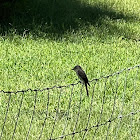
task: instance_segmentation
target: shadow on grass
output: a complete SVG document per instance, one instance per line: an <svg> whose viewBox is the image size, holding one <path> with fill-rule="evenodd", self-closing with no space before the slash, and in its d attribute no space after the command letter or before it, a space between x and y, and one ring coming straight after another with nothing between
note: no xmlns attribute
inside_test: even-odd
<svg viewBox="0 0 140 140"><path fill-rule="evenodd" d="M25 0L19 0L14 3L7 2L3 4L1 4L0 9L0 19L1 17L0 24L0 30L2 35L9 33L11 31L16 30L16 33L23 35L23 31L24 32L28 33L29 32L36 36L40 36L40 38L44 34L48 35L48 37L54 37L58 36L59 37L66 33L67 32L74 30L75 31L79 30L83 27L90 25L96 26L98 30L102 30L104 29L99 27L104 26L105 26L110 29L110 25L104 25L103 19L108 18L112 20L119 19L130 20L136 18L135 16L130 15L126 15L121 12L117 12L112 9L111 6L109 6L105 4L96 2L96 3L91 5L84 3L81 2L77 0L29 0L31 1ZM115 27L115 31L119 34L121 35L122 32L126 32ZM109 33L112 34L112 32Z"/></svg>

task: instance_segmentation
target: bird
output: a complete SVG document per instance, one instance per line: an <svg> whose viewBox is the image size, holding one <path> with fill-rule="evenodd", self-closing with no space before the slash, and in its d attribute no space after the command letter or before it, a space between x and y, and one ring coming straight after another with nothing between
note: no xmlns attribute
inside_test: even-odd
<svg viewBox="0 0 140 140"><path fill-rule="evenodd" d="M87 84L90 86L88 79L85 72L84 71L81 67L82 66L77 65L71 70L74 70L81 81L85 86L86 88L87 96L89 97L88 89Z"/></svg>

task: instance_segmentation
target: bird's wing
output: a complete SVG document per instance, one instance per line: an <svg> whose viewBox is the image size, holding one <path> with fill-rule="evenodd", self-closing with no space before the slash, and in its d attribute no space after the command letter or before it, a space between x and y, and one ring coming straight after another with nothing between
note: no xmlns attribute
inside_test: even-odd
<svg viewBox="0 0 140 140"><path fill-rule="evenodd" d="M79 77L82 81L83 79L85 83L88 83L88 80L86 75L84 71L82 70L78 70L78 72L77 72L79 76Z"/></svg>

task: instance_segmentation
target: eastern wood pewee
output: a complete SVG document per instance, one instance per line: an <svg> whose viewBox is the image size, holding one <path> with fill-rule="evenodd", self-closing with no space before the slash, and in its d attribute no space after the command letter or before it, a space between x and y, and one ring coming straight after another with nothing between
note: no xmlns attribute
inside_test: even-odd
<svg viewBox="0 0 140 140"><path fill-rule="evenodd" d="M86 88L87 94L88 97L89 95L87 85L87 83L90 87L89 81L88 83L88 79L85 73L79 65L75 66L72 70L74 70L82 82L83 83L84 83Z"/></svg>

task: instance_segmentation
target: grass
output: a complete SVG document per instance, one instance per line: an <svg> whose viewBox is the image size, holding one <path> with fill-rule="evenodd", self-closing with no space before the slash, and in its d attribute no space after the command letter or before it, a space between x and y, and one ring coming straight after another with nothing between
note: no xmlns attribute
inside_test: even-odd
<svg viewBox="0 0 140 140"><path fill-rule="evenodd" d="M57 85L67 85L78 81L76 75L70 70L77 64L81 65L88 75L89 80L113 73L124 68L140 64L140 49L139 45L140 33L140 27L139 23L140 19L140 14L139 10L140 4L139 0L128 1L112 0L105 1L103 0L87 0L75 1L71 0L51 1L53 0L32 1L28 2L25 0L14 3L14 9L8 2L3 4L0 8L0 17L1 15L0 28L0 90L9 91L25 90L29 88L34 89L40 89ZM80 84L66 88L49 90L50 99L48 111L48 115L42 135L42 139L47 139L50 137L54 123L56 124L52 137L53 138L61 136L63 129L67 126L64 134L72 133L75 127L75 131L79 131L85 128L87 123L90 105L91 104L94 82L91 82L90 93L90 98L86 98L85 89L82 89L81 106L79 117L78 118L79 103L81 91L81 86ZM116 95L114 117L118 116L123 109L122 114L127 114L134 110L138 110L140 106L139 99L139 71L134 70L121 73L118 78L115 76L109 78L105 86L105 79L102 79L96 83L91 114L91 118L89 122L88 127L95 125L99 120L104 95L105 93L105 100L103 108L103 112L100 123L103 123L110 118L112 111L115 97L114 92L117 87L117 93ZM108 131L108 124L100 127L95 135L96 139L105 139L108 132L108 139L128 139L128 136L137 140L140 138L139 131L139 114L125 117L121 121L119 118L112 122ZM14 139L25 139L28 132L34 108L35 98L36 92L28 92L24 94L23 102L21 108ZM35 113L28 139L38 139L45 117L46 108L48 99L48 91L38 92L37 96ZM12 137L21 101L22 95L20 92L19 94L12 94L7 119L3 133L2 139L11 139ZM0 93L0 126L3 126L4 119L9 96L8 94ZM86 133L86 139L92 139L96 128L94 128ZM85 133L83 132L74 135L74 139L81 139ZM72 96L71 107L68 115L68 108L72 92ZM60 94L61 96L58 111L57 108ZM68 136L64 139L71 139L73 136ZM79 123L76 125L77 117ZM0 127L1 132L2 127Z"/></svg>

